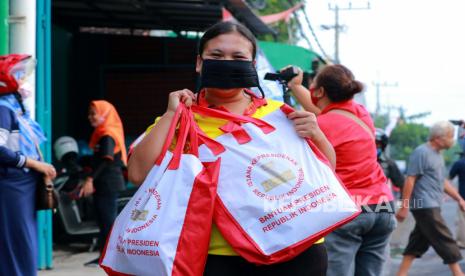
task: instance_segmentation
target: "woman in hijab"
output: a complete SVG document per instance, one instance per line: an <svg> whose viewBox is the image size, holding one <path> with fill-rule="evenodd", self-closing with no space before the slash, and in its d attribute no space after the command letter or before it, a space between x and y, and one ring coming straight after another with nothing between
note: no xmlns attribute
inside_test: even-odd
<svg viewBox="0 0 465 276"><path fill-rule="evenodd" d="M26 79L33 69L36 62L27 55L12 54L5 56L0 56L0 275L37 275L37 236L35 210L35 192L38 181L42 176L52 181L56 175L54 167L44 162L38 149L39 145L46 140L41 127L30 117L30 113L23 104L23 99L31 94L26 88Z"/></svg>
<svg viewBox="0 0 465 276"><path fill-rule="evenodd" d="M99 239L99 245L100 251L102 251L108 234L113 223L117 215L117 202L118 192L125 190L125 182L122 169L126 166L127 158L125 143L123 126L120 118L114 106L109 102L102 100L91 101L89 108L88 118L90 123L94 129L89 144L90 148L94 150L92 165L92 174L87 177L80 192L80 196L86 197L94 193L94 203L100 230ZM88 266L98 266L98 258L85 264Z"/></svg>

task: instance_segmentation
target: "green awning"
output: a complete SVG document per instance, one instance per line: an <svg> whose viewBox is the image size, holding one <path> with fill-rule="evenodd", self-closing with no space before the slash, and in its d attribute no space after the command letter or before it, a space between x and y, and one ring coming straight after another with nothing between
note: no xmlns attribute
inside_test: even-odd
<svg viewBox="0 0 465 276"><path fill-rule="evenodd" d="M297 46L274 42L263 41L259 41L258 43L261 50L262 50L274 69L278 70L288 65L292 65L299 66L303 70L307 72L312 72L311 65L312 61L316 58L320 59L319 55L307 49Z"/></svg>

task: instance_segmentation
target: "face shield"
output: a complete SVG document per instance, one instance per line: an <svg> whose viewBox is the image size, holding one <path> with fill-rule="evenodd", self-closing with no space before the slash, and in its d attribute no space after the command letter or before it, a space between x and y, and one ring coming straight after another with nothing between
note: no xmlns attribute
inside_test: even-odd
<svg viewBox="0 0 465 276"><path fill-rule="evenodd" d="M4 94L16 92L19 90L20 86L26 83L27 79L33 72L35 68L36 64L36 60L28 55L11 54L4 56L0 56L0 94Z"/></svg>
<svg viewBox="0 0 465 276"><path fill-rule="evenodd" d="M19 61L11 67L9 74L16 80L19 85L25 83L29 76L32 75L36 65L36 60L31 57L29 57Z"/></svg>

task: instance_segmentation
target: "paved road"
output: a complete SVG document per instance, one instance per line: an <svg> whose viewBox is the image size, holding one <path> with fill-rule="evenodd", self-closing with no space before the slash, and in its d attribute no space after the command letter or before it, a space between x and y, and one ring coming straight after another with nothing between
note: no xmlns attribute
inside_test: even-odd
<svg viewBox="0 0 465 276"><path fill-rule="evenodd" d="M401 253L407 242L409 234L414 225L414 218L410 215L406 222L399 224L397 228L392 235L390 243L391 247L391 257L385 270L385 275L395 275L399 267L402 257ZM441 257L440 259L431 247L426 254L421 258L415 260L410 271L411 276L419 275L444 276L452 275L447 265L443 265ZM442 208L442 213L446 221L449 228L455 236L456 225L455 220L457 216L457 212L458 208L456 202L447 197ZM465 270L465 261L461 261L460 263L463 270ZM465 256L465 250L462 250L462 255Z"/></svg>

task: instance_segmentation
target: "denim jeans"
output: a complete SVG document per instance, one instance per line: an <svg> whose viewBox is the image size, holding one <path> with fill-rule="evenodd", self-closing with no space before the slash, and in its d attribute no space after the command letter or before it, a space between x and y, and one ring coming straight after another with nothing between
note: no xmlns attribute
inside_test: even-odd
<svg viewBox="0 0 465 276"><path fill-rule="evenodd" d="M381 275L383 265L385 256L386 245L388 244L390 234L396 228L396 221L393 213L383 212L378 213L370 212L365 213L361 213L357 218L332 232L325 239L328 255L328 267L327 276L346 276L350 275L363 276L377 276Z"/></svg>

